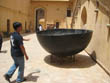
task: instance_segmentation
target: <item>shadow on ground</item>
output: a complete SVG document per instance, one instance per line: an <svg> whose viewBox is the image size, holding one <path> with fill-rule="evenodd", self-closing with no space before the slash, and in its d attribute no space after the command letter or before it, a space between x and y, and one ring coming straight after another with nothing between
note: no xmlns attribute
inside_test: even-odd
<svg viewBox="0 0 110 83"><path fill-rule="evenodd" d="M24 78L26 78L26 82L29 82L27 83L31 82L35 82L36 83L39 77L39 76L34 75L35 73L39 73L37 72L33 72L29 74ZM10 83L16 83L16 80L15 80Z"/></svg>
<svg viewBox="0 0 110 83"><path fill-rule="evenodd" d="M75 55L75 61L62 61L62 63L59 63L61 62L56 60L55 62L55 60L56 59L55 57L53 62L51 60L51 55L46 56L44 59L44 61L48 64L52 66L63 68L87 68L92 66L96 64L96 62L94 62L91 58L91 57L84 55L79 54Z"/></svg>
<svg viewBox="0 0 110 83"><path fill-rule="evenodd" d="M7 53L7 50L2 50L4 51L0 51L0 53Z"/></svg>

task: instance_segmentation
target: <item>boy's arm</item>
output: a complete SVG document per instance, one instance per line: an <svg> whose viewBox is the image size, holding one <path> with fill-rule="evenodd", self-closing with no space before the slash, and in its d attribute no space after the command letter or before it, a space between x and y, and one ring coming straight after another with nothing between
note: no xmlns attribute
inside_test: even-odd
<svg viewBox="0 0 110 83"><path fill-rule="evenodd" d="M29 41L31 39L24 39L23 37L23 41Z"/></svg>
<svg viewBox="0 0 110 83"><path fill-rule="evenodd" d="M22 45L20 45L20 47L27 61L29 59L25 50L24 46Z"/></svg>

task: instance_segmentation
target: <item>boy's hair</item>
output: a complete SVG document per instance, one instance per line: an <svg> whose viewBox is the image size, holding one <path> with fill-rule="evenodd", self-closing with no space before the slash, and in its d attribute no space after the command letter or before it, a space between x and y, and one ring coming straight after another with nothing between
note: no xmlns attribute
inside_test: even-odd
<svg viewBox="0 0 110 83"><path fill-rule="evenodd" d="M18 30L16 29L21 26L23 25L19 22L14 22L13 25L14 30Z"/></svg>

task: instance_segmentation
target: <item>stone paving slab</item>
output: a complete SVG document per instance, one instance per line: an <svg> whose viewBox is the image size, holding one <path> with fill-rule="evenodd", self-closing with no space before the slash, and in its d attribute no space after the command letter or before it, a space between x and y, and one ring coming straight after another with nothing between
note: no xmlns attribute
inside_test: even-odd
<svg viewBox="0 0 110 83"><path fill-rule="evenodd" d="M31 34L24 37L27 38L31 38L31 40L27 42L24 42L28 56L29 56L29 61L25 61L25 76L28 80L25 82L23 83L110 83L110 78L101 67L97 64L88 56L86 52L84 52L84 51L76 55L76 57L75 62L66 62L61 64L57 61L58 62L52 62L51 64L50 58L50 54L45 51L40 45L36 37L36 34ZM0 53L0 83L7 83L3 77L3 76L8 70L13 63L13 60L11 59L10 52L10 43L9 41L5 41L3 44L3 53ZM17 75L17 70L11 79L12 83L16 83L15 82Z"/></svg>

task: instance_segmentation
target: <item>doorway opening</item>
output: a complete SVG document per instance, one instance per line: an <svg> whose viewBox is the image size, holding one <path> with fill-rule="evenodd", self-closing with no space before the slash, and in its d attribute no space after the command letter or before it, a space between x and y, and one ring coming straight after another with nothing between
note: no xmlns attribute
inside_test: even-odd
<svg viewBox="0 0 110 83"><path fill-rule="evenodd" d="M56 29L60 29L59 28L60 23L58 22L56 22Z"/></svg>
<svg viewBox="0 0 110 83"><path fill-rule="evenodd" d="M36 10L36 30L38 30L39 26L39 24L42 25L43 29L45 26L45 10L42 8L40 8Z"/></svg>
<svg viewBox="0 0 110 83"><path fill-rule="evenodd" d="M7 19L7 31L6 31L9 35L10 31L10 19Z"/></svg>

